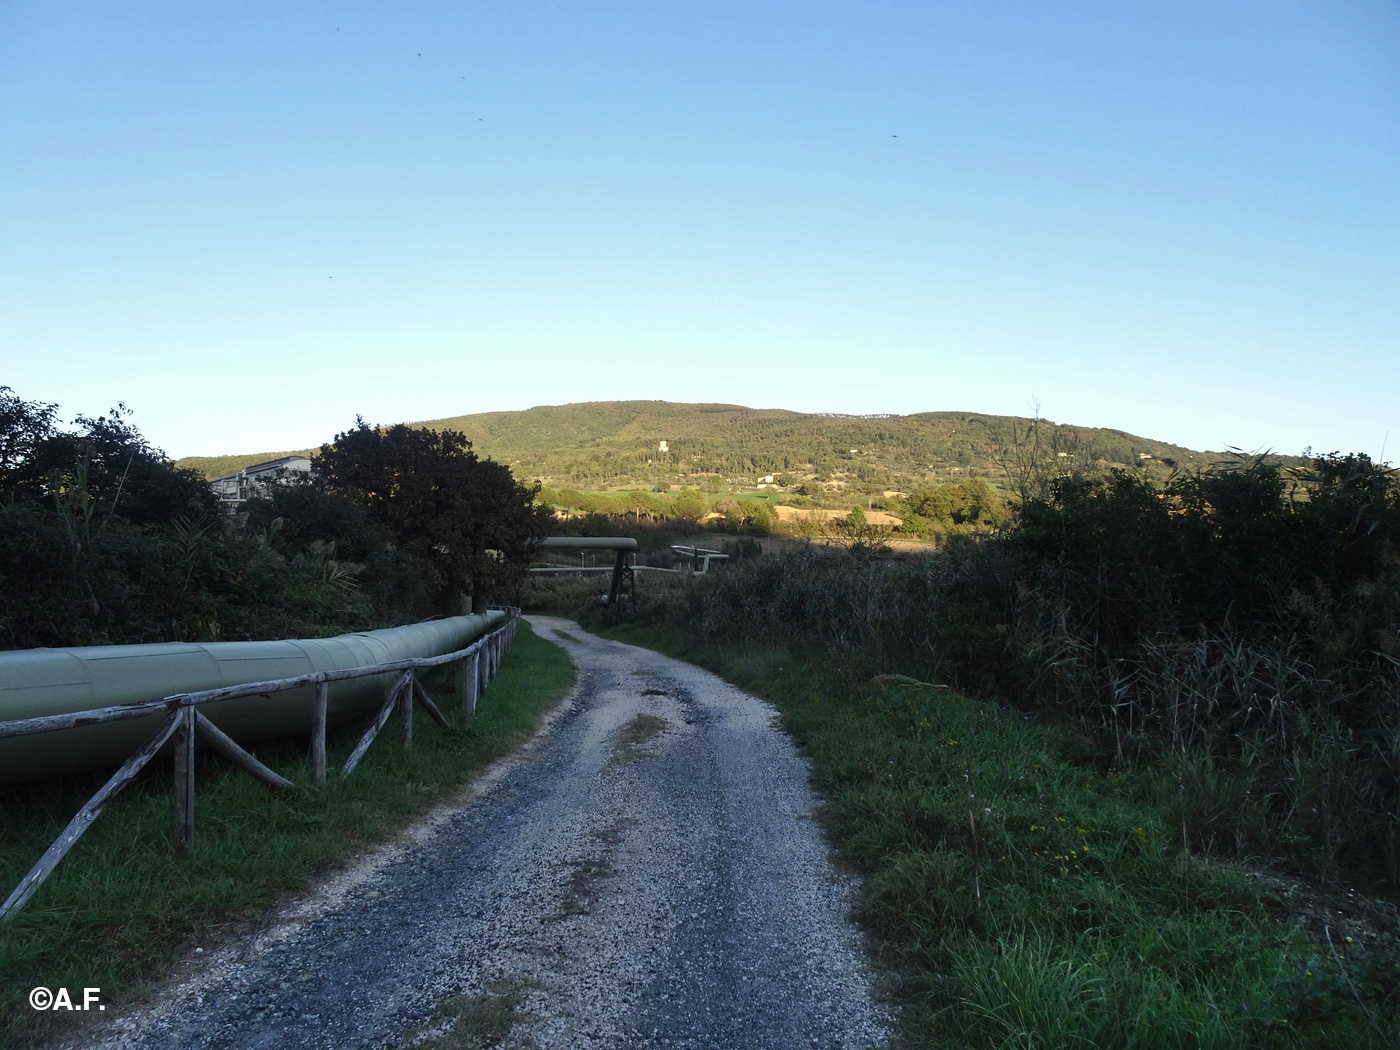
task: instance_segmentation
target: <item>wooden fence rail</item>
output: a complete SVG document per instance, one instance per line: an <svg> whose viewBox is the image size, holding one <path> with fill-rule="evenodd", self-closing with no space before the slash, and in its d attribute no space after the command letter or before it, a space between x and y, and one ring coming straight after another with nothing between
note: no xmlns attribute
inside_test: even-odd
<svg viewBox="0 0 1400 1050"><path fill-rule="evenodd" d="M170 741L174 744L174 829L178 851L187 852L194 835L195 744L197 737L240 767L275 789L286 790L295 785L265 766L197 710L200 705L314 685L310 753L313 783L324 783L326 776L326 725L330 682L396 672L384 703L341 770L342 779L352 773L397 707L404 746L411 746L413 707L421 705L444 730L451 726L416 677L418 672L453 664L453 692L459 695L462 720L473 717L479 696L498 669L501 660L515 638L520 609L508 607L506 621L461 650L435 657L414 658L168 696L160 699L98 709L0 722L0 739L43 733L167 713L160 727L84 805L0 907L0 924L14 917L116 794Z"/></svg>

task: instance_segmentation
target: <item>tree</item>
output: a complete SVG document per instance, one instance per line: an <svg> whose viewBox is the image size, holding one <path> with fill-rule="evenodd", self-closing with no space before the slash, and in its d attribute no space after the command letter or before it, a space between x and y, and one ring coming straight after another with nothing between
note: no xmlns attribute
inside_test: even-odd
<svg viewBox="0 0 1400 1050"><path fill-rule="evenodd" d="M619 517L629 512L624 499L605 493L587 494L584 509L588 514L597 515L607 518Z"/></svg>
<svg viewBox="0 0 1400 1050"><path fill-rule="evenodd" d="M843 518L834 518L829 521L823 531L828 542L844 546L854 554L865 556L886 553L889 549L889 541L894 531L894 526L870 523L862 508L857 505Z"/></svg>
<svg viewBox="0 0 1400 1050"><path fill-rule="evenodd" d="M574 511L583 511L587 497L578 490L570 488L562 488L558 490L556 503L567 510Z"/></svg>
<svg viewBox="0 0 1400 1050"><path fill-rule="evenodd" d="M693 489L685 489L673 500L672 513L677 517L692 520L698 520L706 514L707 508L704 498L699 492Z"/></svg>
<svg viewBox="0 0 1400 1050"><path fill-rule="evenodd" d="M75 433L57 433L39 443L35 451L36 465L44 471L50 491L77 486L108 513L117 513L133 523L167 525L182 517L214 513L218 500L204 478L196 471L175 467L162 450L151 445L129 420L132 412L119 402L107 415L94 418L79 416L73 421L81 428Z"/></svg>
<svg viewBox="0 0 1400 1050"><path fill-rule="evenodd" d="M931 488L915 488L905 499L906 518L915 517L945 525L951 524L954 506L951 485L938 485Z"/></svg>
<svg viewBox="0 0 1400 1050"><path fill-rule="evenodd" d="M775 513L767 503L756 500L742 499L737 502L742 525L754 534L762 536L771 535L776 519Z"/></svg>
<svg viewBox="0 0 1400 1050"><path fill-rule="evenodd" d="M74 422L81 428L73 433L54 427L55 404L22 401L7 387L0 387L0 499L8 501L35 499L47 502L57 499L82 508L87 516L116 513L137 524L167 524L183 515L211 513L217 502L206 481L194 471L177 468L129 422L130 410L120 403L106 416L94 418L79 416Z"/></svg>
<svg viewBox="0 0 1400 1050"><path fill-rule="evenodd" d="M323 479L307 474L298 474L243 504L241 509L245 522L241 530L291 566L310 560L321 564L327 577L337 579L361 591L373 606L373 620L383 624L416 622L432 615L436 607L419 562L406 551L398 548L386 529L372 520L365 509L328 490Z"/></svg>
<svg viewBox="0 0 1400 1050"><path fill-rule="evenodd" d="M314 466L330 490L362 508L419 562L430 581L440 589L444 605L458 605L462 594L470 594L473 611L484 611L489 596L520 577L536 542L546 534L550 517L546 508L535 506L536 489L519 484L505 465L477 457L465 435L452 430L432 431L398 424L385 429L373 428L357 415L356 426L320 449Z"/></svg>
<svg viewBox="0 0 1400 1050"><path fill-rule="evenodd" d="M1003 519L1004 500L982 480L969 479L951 487L951 495L954 501L952 518L955 523L974 525L981 523L996 525Z"/></svg>
<svg viewBox="0 0 1400 1050"><path fill-rule="evenodd" d="M1082 470L1084 465L1081 461L1085 451L1081 437L1077 432L1058 426L1042 418L1038 401L1034 406L1034 414L1022 436L1018 430L1020 420L1012 420L1010 435L993 454L1009 481L1011 490L1022 505L1028 500L1046 498L1057 480Z"/></svg>
<svg viewBox="0 0 1400 1050"><path fill-rule="evenodd" d="M55 433L53 419L57 405L40 402L25 402L18 398L8 386L0 386L0 497L12 502L21 485L38 483L34 470L34 454L37 447Z"/></svg>
<svg viewBox="0 0 1400 1050"><path fill-rule="evenodd" d="M640 522L642 514L646 514L650 518L655 513L656 502L647 492L625 492L622 497L626 509L635 515L635 521Z"/></svg>

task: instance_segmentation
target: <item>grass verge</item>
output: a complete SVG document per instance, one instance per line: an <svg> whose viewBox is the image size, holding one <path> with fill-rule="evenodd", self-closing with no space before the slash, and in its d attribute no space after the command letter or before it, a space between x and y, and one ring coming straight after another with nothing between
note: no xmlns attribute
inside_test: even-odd
<svg viewBox="0 0 1400 1050"><path fill-rule="evenodd" d="M357 722L334 731L328 743L329 783L312 785L304 739L254 745L256 756L298 785L293 792L274 792L211 754L200 752L196 793L197 830L194 847L184 861L176 857L171 836L170 763L159 762L111 804L17 918L0 928L0 1049L20 1050L55 1036L70 1019L66 1011L36 1012L26 1002L30 987L101 988L102 1001L115 1010L142 997L185 953L261 916L279 897L305 889L315 875L392 836L461 787L486 765L522 744L573 685L574 670L561 649L540 639L522 621L514 644L469 724L459 725L453 705L440 703L454 728L444 733L419 711L411 749L405 751L390 725L347 781L336 774L364 727ZM0 885L7 894L108 774L98 772L0 789Z"/></svg>
<svg viewBox="0 0 1400 1050"><path fill-rule="evenodd" d="M602 633L700 663L773 703L810 761L814 785L828 801L823 813L831 839L864 876L863 916L885 965L895 974L905 1044L920 1047L1388 1047L1400 1045L1400 965L1394 913L1382 907L1362 915L1322 896L1298 900L1295 883L1263 871L1216 863L1185 850L1174 813L1192 788L1171 755L1131 769L1114 768L1086 732L908 679L853 671L846 658L697 640L661 627L623 624Z"/></svg>

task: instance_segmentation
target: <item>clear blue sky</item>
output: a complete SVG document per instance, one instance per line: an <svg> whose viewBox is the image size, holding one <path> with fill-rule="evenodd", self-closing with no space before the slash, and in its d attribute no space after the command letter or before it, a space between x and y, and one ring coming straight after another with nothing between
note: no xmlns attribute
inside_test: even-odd
<svg viewBox="0 0 1400 1050"><path fill-rule="evenodd" d="M1118 428L1198 448L1361 451L1400 460L1400 4L1393 0L1280 0L856 2L717 0L342 2L4 0L0 4L0 380L26 399L58 402L66 419L125 401L143 432L174 457L319 445L362 415L376 424L593 399L665 399L854 413L959 410L1025 415L1034 401L1054 421Z"/></svg>

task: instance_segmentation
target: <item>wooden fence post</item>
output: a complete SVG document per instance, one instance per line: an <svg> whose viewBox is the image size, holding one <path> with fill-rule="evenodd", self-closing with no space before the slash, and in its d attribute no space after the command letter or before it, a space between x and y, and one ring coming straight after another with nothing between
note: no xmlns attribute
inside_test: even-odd
<svg viewBox="0 0 1400 1050"><path fill-rule="evenodd" d="M423 686L415 677L412 682L412 689L410 697L410 703L415 698L442 729L449 732L451 727L446 718L431 699Z"/></svg>
<svg viewBox="0 0 1400 1050"><path fill-rule="evenodd" d="M376 737L387 723L400 699L404 681L403 675L399 675L389 690L385 700L371 725L362 736L359 742L346 761L341 771L342 779L347 778L368 750Z"/></svg>
<svg viewBox="0 0 1400 1050"><path fill-rule="evenodd" d="M137 775L172 735L180 723L183 713L178 710L170 713L159 729L138 749L91 799L75 815L64 830L0 907L0 922L7 922L20 910L116 794Z"/></svg>
<svg viewBox="0 0 1400 1050"><path fill-rule="evenodd" d="M326 727L328 707L328 682L322 681L315 685L312 721L311 742L312 781L322 785L326 780Z"/></svg>
<svg viewBox="0 0 1400 1050"><path fill-rule="evenodd" d="M177 850L182 854L187 852L192 843L194 834L195 752L195 736L197 709L192 705L181 708L180 721L174 733L174 796L173 819Z"/></svg>
<svg viewBox="0 0 1400 1050"><path fill-rule="evenodd" d="M474 652L468 657L464 658L461 665L462 683L461 708L463 720L469 720L474 716L480 685L478 661L478 653Z"/></svg>
<svg viewBox="0 0 1400 1050"><path fill-rule="evenodd" d="M291 789L295 786L292 782L276 773L255 758L196 709L195 719L198 733L202 735L215 750L255 777L271 787L281 790Z"/></svg>
<svg viewBox="0 0 1400 1050"><path fill-rule="evenodd" d="M411 668L401 675L398 685L402 743L405 749L411 748L413 731L413 717L415 672Z"/></svg>

